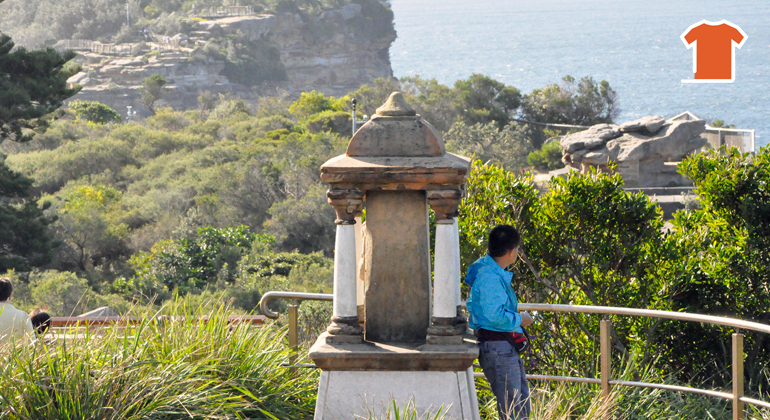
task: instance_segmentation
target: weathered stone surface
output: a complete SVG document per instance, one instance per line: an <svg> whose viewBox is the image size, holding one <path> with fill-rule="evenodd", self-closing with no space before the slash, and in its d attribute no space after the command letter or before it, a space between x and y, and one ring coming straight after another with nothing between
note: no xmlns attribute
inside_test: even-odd
<svg viewBox="0 0 770 420"><path fill-rule="evenodd" d="M654 135L665 123L665 118L661 116L647 116L642 118L624 123L620 125L621 131L625 133L636 132L641 132L647 135Z"/></svg>
<svg viewBox="0 0 770 420"><path fill-rule="evenodd" d="M88 74L84 72L80 72L76 74L67 79L67 83L70 84L77 84L81 83L84 79L88 78Z"/></svg>
<svg viewBox="0 0 770 420"><path fill-rule="evenodd" d="M392 117L405 116L415 116L416 114L415 110L406 102L401 92L393 92L382 106L378 107L376 111L376 116L388 116Z"/></svg>
<svg viewBox="0 0 770 420"><path fill-rule="evenodd" d="M276 17L273 15L263 15L259 16L241 16L218 19L217 22L225 34L233 34L239 31L251 40L257 40L262 36L267 34L276 22Z"/></svg>
<svg viewBox="0 0 770 420"><path fill-rule="evenodd" d="M424 342L430 322L431 278L426 195L424 191L368 191L366 199L367 221L364 242L365 303L366 307L366 340L381 342Z"/></svg>
<svg viewBox="0 0 770 420"><path fill-rule="evenodd" d="M608 160L618 163L618 172L623 176L627 186L663 186L686 185L690 183L669 166L663 167L662 162L676 162L707 144L706 139L701 136L705 129L705 120L665 122L662 117L652 116L623 124L616 132L616 126L598 125L582 132L566 136L560 141L564 151L563 160L567 165L579 170L585 170L590 167L597 167L606 171Z"/></svg>
<svg viewBox="0 0 770 420"><path fill-rule="evenodd" d="M578 150L582 149L586 149L590 150L602 147L606 141L620 136L621 134L619 127L613 124L600 124L593 126L586 130L563 137L560 142L563 150L567 153L573 153Z"/></svg>
<svg viewBox="0 0 770 420"><path fill-rule="evenodd" d="M460 372L321 372L317 402L314 420L329 420L363 418L387 418L393 406L400 407L412 405L422 418L443 418L455 420L480 420L472 369Z"/></svg>
<svg viewBox="0 0 770 420"><path fill-rule="evenodd" d="M199 22L195 22L192 26L193 29L197 31L218 32L222 30L221 26L215 21L201 21Z"/></svg>
<svg viewBox="0 0 770 420"><path fill-rule="evenodd" d="M471 335L456 336L461 338L459 343L425 344L425 336L420 342L380 342L366 341L360 344L352 343L335 343L329 342L330 334L324 332L309 351L309 356L320 369L327 370L345 370L349 371L368 370L395 371L461 371L467 369L478 356L478 347L475 343L475 338Z"/></svg>
<svg viewBox="0 0 770 420"><path fill-rule="evenodd" d="M298 13L231 17L193 23L192 31L171 36L172 45L184 46L186 43L204 46L207 40L238 33L251 40L264 39L277 48L286 74L286 80L269 81L256 86L241 85L220 74L224 68L224 63L214 60L191 59L192 48L166 49L145 59L151 64L174 60L175 67L152 68L139 60L146 50L132 58L120 59L119 66L112 63L102 68L103 64L115 60L115 56L82 51L78 61L84 65L84 73L92 75L79 81L85 87L70 100L96 100L120 111L131 105L137 112L137 118L147 117L152 113L141 104L139 87L143 78L153 74L163 74L169 81L167 88L178 87L173 93L169 92L162 101L163 105L182 110L196 108L201 91L230 95L250 103L257 103L260 97L285 91L294 96L305 91L315 90L328 95L341 96L379 78L393 77L387 52L395 37L394 33L378 38L360 37L353 26L346 24L346 20L360 17L361 5L348 4L333 12L305 17L313 22L305 21ZM308 28L316 25L336 28L330 35L309 36ZM123 71L115 67L137 68L144 71ZM132 45L122 45L123 50L131 50ZM160 41L150 43L155 50ZM116 88L122 91L116 95Z"/></svg>
<svg viewBox="0 0 770 420"><path fill-rule="evenodd" d="M656 136L646 139L640 139L636 137L631 137L620 143L620 150L616 159L619 161L638 160L642 161L662 159L680 160L690 152L706 145L707 141L699 135L705 131L705 120L696 120L694 121L677 121L669 125L665 131Z"/></svg>

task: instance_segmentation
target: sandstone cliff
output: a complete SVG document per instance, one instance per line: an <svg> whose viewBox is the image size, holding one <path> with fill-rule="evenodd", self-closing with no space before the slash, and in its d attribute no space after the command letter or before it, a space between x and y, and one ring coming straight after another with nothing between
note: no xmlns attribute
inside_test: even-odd
<svg viewBox="0 0 770 420"><path fill-rule="evenodd" d="M372 20L358 3L350 3L337 10L328 10L316 15L296 13L225 17L204 20L196 19L188 31L170 36L150 34L148 42L110 46L91 42L62 41L58 48L75 48L80 54L78 59L83 65L83 71L68 80L83 86L82 91L71 100L98 100L125 114L126 106L133 106L139 117L151 113L139 103L141 81L153 74L161 74L168 80L167 92L158 105L182 109L196 109L201 92L223 93L254 103L260 96L274 95L281 89L295 96L304 91L316 90L330 95L341 96L377 78L392 76L388 50L396 37L391 22L378 22L378 30L367 30ZM258 48L267 52L256 56L255 62L235 69L232 62L228 62L234 46L241 48ZM250 74L262 70L250 68L267 66L269 75L249 83ZM220 51L220 45L230 46L225 54Z"/></svg>

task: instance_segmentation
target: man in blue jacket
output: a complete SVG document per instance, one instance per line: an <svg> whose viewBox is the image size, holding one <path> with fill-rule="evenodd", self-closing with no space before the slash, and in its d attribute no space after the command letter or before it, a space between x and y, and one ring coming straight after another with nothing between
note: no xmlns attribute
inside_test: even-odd
<svg viewBox="0 0 770 420"><path fill-rule="evenodd" d="M520 236L516 229L508 225L499 225L489 233L488 254L474 262L468 269L464 282L472 288L467 303L467 307L470 314L469 325L474 331L478 339L480 364L497 400L500 420L526 420L530 412L529 392L523 364L510 339L512 333L523 333L522 328L531 325L533 321L528 312L518 313L517 309L518 301L511 284L513 274L504 269L517 261Z"/></svg>

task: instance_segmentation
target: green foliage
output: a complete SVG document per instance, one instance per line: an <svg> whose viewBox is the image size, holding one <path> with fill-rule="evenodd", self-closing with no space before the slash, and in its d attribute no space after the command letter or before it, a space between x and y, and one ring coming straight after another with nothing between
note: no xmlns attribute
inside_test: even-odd
<svg viewBox="0 0 770 420"><path fill-rule="evenodd" d="M396 33L393 23L394 21L394 15L388 3L378 0L354 0L351 2L362 6L361 12L361 16L351 20L350 24L355 32L357 38L373 40L378 40L384 38L390 38L395 39Z"/></svg>
<svg viewBox="0 0 770 420"><path fill-rule="evenodd" d="M280 52L274 45L263 39L252 41L245 39L241 39L237 41L228 40L224 49L224 54L226 58L225 67L222 72L230 81L250 86L257 86L266 81L280 81L287 80L286 70L280 58Z"/></svg>
<svg viewBox="0 0 770 420"><path fill-rule="evenodd" d="M553 84L541 89L536 89L524 96L521 102L521 114L525 120L534 122L566 124L589 126L600 123L610 123L618 116L620 111L616 92L612 89L607 81L596 82L590 77L584 77L578 83L572 76L565 76L561 84ZM546 135L541 131L535 131L533 138L534 144L537 148L547 139Z"/></svg>
<svg viewBox="0 0 770 420"><path fill-rule="evenodd" d="M546 143L545 143L541 149L531 152L527 157L527 164L532 167L541 171L548 171L563 168L564 164L561 159L562 157L562 149L558 141L551 141Z"/></svg>
<svg viewBox="0 0 770 420"><path fill-rule="evenodd" d="M31 187L33 180L8 168L5 164L5 156L0 153L0 243L0 272L12 269L27 271L34 267L43 265L49 262L51 258L51 237L48 226L54 219L45 216L43 212L48 206L39 207L30 195Z"/></svg>
<svg viewBox="0 0 770 420"><path fill-rule="evenodd" d="M478 123L471 126L458 119L451 127L445 136L446 146L449 151L472 157L477 160L501 166L510 171L521 171L527 166L527 157L532 148L527 137L527 132L525 128L516 123L508 123L501 130L496 122Z"/></svg>
<svg viewBox="0 0 770 420"><path fill-rule="evenodd" d="M165 77L159 74L153 74L144 80L140 89L141 94L140 103L146 107L154 113L155 113L155 103L162 98L167 90L163 87L167 84Z"/></svg>
<svg viewBox="0 0 770 420"><path fill-rule="evenodd" d="M88 101L76 100L69 103L69 108L75 112L76 117L88 121L98 124L115 123L121 121L121 116L113 109L97 101Z"/></svg>
<svg viewBox="0 0 770 420"><path fill-rule="evenodd" d="M764 147L754 156L723 147L716 151L710 151L687 158L679 166L680 173L693 180L702 208L675 214L673 239L677 244L681 254L676 268L681 274L671 293L675 310L723 314L765 323L770 322L767 308L770 303L770 256L768 234L770 230L770 195L768 191L770 150ZM708 360L718 360L725 366L730 360L728 332L718 328L693 325L686 327L687 353L677 345L670 356L671 364L684 370L685 377L700 378L706 373L692 369ZM759 366L770 356L770 340L763 335L749 333L746 338L747 356L747 377L751 383L757 384L766 381L765 374ZM679 326L671 324L666 327L665 340L670 343L682 334L676 332ZM683 360L698 361L689 364Z"/></svg>
<svg viewBox="0 0 770 420"><path fill-rule="evenodd" d="M53 203L52 210L58 210L58 218L55 224L59 240L63 242L59 255L65 268L83 271L91 267L97 266L106 261L113 261L128 254L128 243L129 227L126 222L129 216L123 207L121 191L116 188L97 183L93 185L70 185L58 193L59 202L51 197L44 197L44 202Z"/></svg>
<svg viewBox="0 0 770 420"><path fill-rule="evenodd" d="M730 128L735 128L735 124L726 124L724 120L722 119L715 119L709 123L710 126L716 128L723 128L727 129Z"/></svg>
<svg viewBox="0 0 770 420"><path fill-rule="evenodd" d="M194 237L186 237L176 241L157 242L149 252L141 252L131 258L139 279L152 277L168 289L183 288L190 290L199 290L217 282L233 283L240 258L250 250L257 236L249 232L246 226L241 226L218 229L213 227L199 228ZM262 242L270 238L260 238Z"/></svg>
<svg viewBox="0 0 770 420"><path fill-rule="evenodd" d="M141 15L140 1L88 0L7 0L4 5L4 12L0 17L0 26L21 44L30 47L49 46L63 39L85 39L96 40L100 38L108 38L115 34L126 23L126 2L133 22Z"/></svg>
<svg viewBox="0 0 770 420"><path fill-rule="evenodd" d="M67 79L79 71L79 66L66 64L77 55L73 51L61 54L52 49L29 51L22 47L15 49L10 37L0 33L0 90L3 94L0 103L0 143L6 139L21 142L30 141L35 131L42 132L50 123L47 116L60 107L65 100L79 91L79 87L70 88L66 83Z"/></svg>
<svg viewBox="0 0 770 420"><path fill-rule="evenodd" d="M327 97L321 93L314 91L308 92L303 92L297 100L290 105L289 111L299 119L307 119L312 116L327 111L342 111L344 106L348 99L347 97L337 99L333 97Z"/></svg>
<svg viewBox="0 0 770 420"><path fill-rule="evenodd" d="M521 103L521 94L519 90L481 74L473 74L466 80L455 81L456 99L455 105L458 110L460 118L467 124L473 124L495 122L500 129L504 128L509 122L512 115L519 107Z"/></svg>
<svg viewBox="0 0 770 420"><path fill-rule="evenodd" d="M157 322L148 314L139 314L141 322L129 331L118 325L101 330L99 334L85 334L80 340L67 340L67 345L45 344L41 339L31 348L27 344L6 346L7 362L0 371L0 417L12 419L94 418L107 419L143 419L161 416L166 419L199 418L221 419L242 418L305 418L312 415L318 374L310 368L295 372L277 366L288 360L290 352L284 344L283 332L271 326L255 329L246 324L231 324L227 322L228 308L220 306L208 310L172 305L168 310L174 322ZM205 315L207 321L198 320Z"/></svg>
<svg viewBox="0 0 770 420"><path fill-rule="evenodd" d="M337 111L327 110L314 114L306 119L306 125L308 130L313 133L324 132L329 132L339 134L349 134L352 129L351 113L346 111Z"/></svg>

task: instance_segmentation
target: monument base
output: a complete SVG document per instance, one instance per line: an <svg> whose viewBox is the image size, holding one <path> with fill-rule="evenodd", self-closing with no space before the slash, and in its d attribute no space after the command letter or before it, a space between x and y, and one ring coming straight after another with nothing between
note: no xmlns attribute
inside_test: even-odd
<svg viewBox="0 0 770 420"><path fill-rule="evenodd" d="M465 371L454 372L442 371L322 371L320 378L314 420L335 420L359 418L371 418L370 414L374 413L374 418L383 418L389 407L392 412L394 403L401 413L403 409L410 402L415 407L419 418L431 418L440 410L447 420L480 420L479 411L472 368Z"/></svg>

